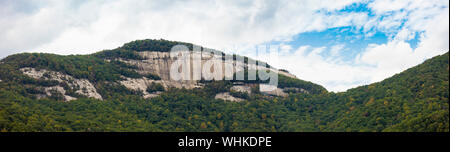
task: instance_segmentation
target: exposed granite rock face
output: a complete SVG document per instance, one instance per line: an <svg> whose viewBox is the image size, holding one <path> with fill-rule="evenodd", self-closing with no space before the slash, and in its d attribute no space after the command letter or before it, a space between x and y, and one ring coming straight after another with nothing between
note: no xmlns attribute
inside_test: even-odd
<svg viewBox="0 0 450 152"><path fill-rule="evenodd" d="M156 74L161 78L161 82L166 88L168 87L183 88L190 89L202 86L196 81L191 81L187 80L183 81L175 81L170 79L170 71L171 65L177 60L170 58L170 54L167 52L153 52L147 51L145 52L139 52L140 55L146 59L144 60L135 60L121 59L117 59L128 64L134 65L138 67L139 69L137 72L141 74Z"/></svg>
<svg viewBox="0 0 450 152"><path fill-rule="evenodd" d="M171 79L170 73L172 64L177 61L177 58L171 58L169 52L162 52L145 51L137 53L145 59L143 60L136 60L119 58L115 59L138 67L137 72L141 74L157 74L162 80L152 80L148 78L130 78L122 77L124 80L117 82L130 90L141 91L144 98L150 98L158 96L162 93L160 92L150 93L146 91L148 87L155 83L160 84L167 90L169 87L191 89L205 86L197 80L186 80L176 81ZM191 52L190 69L189 77L193 78L196 74L204 72L203 70L203 66L217 63L221 65L222 69L208 69L211 74L215 70L221 70L220 74L216 77L221 80L225 77L232 77L234 73L243 71L248 66L243 62L227 60L223 60L222 56L207 53ZM93 84L86 79L76 79L69 75L43 69L41 70L37 70L33 68L22 68L21 71L25 74L36 79L55 80L59 82L66 82L77 94L102 100L102 96L97 91ZM66 101L76 100L76 98L66 95L66 90L60 86L44 87L43 90L46 92L40 96L51 96L51 91L63 94ZM242 92L250 94L252 93L251 88L256 87L249 84L234 84L230 91ZM292 78L297 78L293 75L284 71L279 71L276 69L253 65L248 67L249 69L270 70ZM221 93L215 97L231 101L242 101L243 99L233 97L228 93ZM279 96L288 96L282 89L278 89L268 92L262 92L268 95ZM306 90L299 88L288 88L289 90L299 92L307 92ZM225 66L230 66L234 70L230 71L225 70ZM195 60L196 57L200 57L199 60ZM196 69L200 71L193 71ZM105 61L110 62L110 60Z"/></svg>
<svg viewBox="0 0 450 152"><path fill-rule="evenodd" d="M66 95L65 96L66 92L66 91L63 87L59 86L54 86L50 87L43 87L43 91L44 90L46 94L44 95L37 96L39 97L37 98L48 97L53 95L57 95L53 93L55 93L55 92L60 94L63 95L64 99L64 101L69 101L76 100L77 98Z"/></svg>
<svg viewBox="0 0 450 152"><path fill-rule="evenodd" d="M236 85L232 87L231 88L232 92L233 91L245 93L249 94L253 93L251 92L251 88L250 86L242 85Z"/></svg>
<svg viewBox="0 0 450 152"><path fill-rule="evenodd" d="M291 87L287 88L276 88L275 90L269 91L261 91L261 93L272 96L280 96L285 97L289 95L289 94L285 92L305 93L309 93L308 91L302 88L296 88ZM232 91L240 92L244 93L248 93L250 95L252 92L252 87L255 87L255 84L234 84L234 86L229 89ZM266 85L262 84L261 86L268 86L270 85Z"/></svg>
<svg viewBox="0 0 450 152"><path fill-rule="evenodd" d="M175 81L171 79L170 75L170 71L172 64L178 59L174 58L171 58L169 52L160 52L144 51L139 53L139 55L146 59L142 60L118 59L117 60L136 66L140 69L136 72L143 74L150 74L148 73L156 74L161 77L162 81L170 87L182 88L183 87L189 89L203 86L195 80L190 79L192 80ZM210 64L214 62L220 63L222 67L219 77L221 78L226 77L232 77L234 73L243 71L246 66L243 62L236 62L227 60L223 61L222 56L218 56L210 54L197 52L191 52L190 69L190 77L194 78L195 73L199 73L202 71L193 71L196 69L202 70L202 67L206 64ZM259 66L250 66L250 69L257 69L270 70L274 71L277 69L269 69L265 67ZM227 65L231 65L234 67L232 71L225 70L225 66L229 66ZM194 61L196 57L200 57L200 63L195 63ZM284 72L280 73L290 77L294 75ZM214 73L214 67L209 71Z"/></svg>
<svg viewBox="0 0 450 152"><path fill-rule="evenodd" d="M276 89L271 89L271 91L261 91L261 93L273 96L279 96L286 97L290 94L285 93L283 90L284 89L278 88L274 88ZM273 86L262 84L259 86L262 87L272 88Z"/></svg>
<svg viewBox="0 0 450 152"><path fill-rule="evenodd" d="M153 97L158 97L162 92L159 91L154 93L149 93L143 96L144 99L155 98Z"/></svg>
<svg viewBox="0 0 450 152"><path fill-rule="evenodd" d="M155 82L155 80L150 80L146 78L135 79L133 78L126 78L126 80L124 80L120 81L121 84L127 88L132 90L139 91L145 91L149 85L153 82Z"/></svg>
<svg viewBox="0 0 450 152"><path fill-rule="evenodd" d="M160 84L165 88L167 88L167 84L164 84L164 82L160 80L151 80L147 78L143 77L145 78L136 79L132 78L124 78L127 80L120 81L120 84L131 90L140 91L143 93L143 97L147 99L148 98L152 98L158 96L163 92L150 93L146 91L148 87L154 84Z"/></svg>
<svg viewBox="0 0 450 152"><path fill-rule="evenodd" d="M138 66L140 68L140 72L147 73L155 73L159 75L160 76L162 80L170 80L170 67L175 60L171 59L170 56L169 52L139 52L139 55L145 58L147 60L138 61L134 61L134 64Z"/></svg>
<svg viewBox="0 0 450 152"><path fill-rule="evenodd" d="M216 94L215 99L221 99L226 101L239 102L243 101L245 99L238 98L231 96L229 92L226 92L222 93Z"/></svg>
<svg viewBox="0 0 450 152"><path fill-rule="evenodd" d="M103 100L102 96L99 94L93 84L91 83L86 79L78 79L71 77L73 76L63 74L59 72L51 71L43 69L39 70L37 70L34 68L23 68L21 69L20 69L24 74L35 79L54 80L60 82L65 82L73 89L78 89L74 92L77 93L77 94L101 100ZM55 90L61 94L66 96L65 93L66 92L63 87L59 86L54 86L52 87L48 87L44 89L44 91L45 89L47 96L50 91L51 90ZM69 101L74 99L75 98L68 96L70 97L66 97L66 101Z"/></svg>
<svg viewBox="0 0 450 152"><path fill-rule="evenodd" d="M88 81L89 80L83 79L74 79L74 84L68 84L70 85L77 86L82 89L76 91L76 93L89 97L95 98L96 99L103 100L102 97L97 91L93 84Z"/></svg>
<svg viewBox="0 0 450 152"><path fill-rule="evenodd" d="M171 79L170 74L171 65L178 59L174 58L171 58L169 52L162 52L145 51L137 53L145 59L143 60L117 59L128 64L134 65L138 67L137 72L143 74L157 74L161 79L159 82L166 88L170 87L191 89L194 88L200 88L204 85L195 80L191 80L175 81ZM206 64L210 64L211 61L220 63L222 67L222 74L218 77L232 77L234 73L243 71L247 67L244 62L238 62L226 60L222 60L222 56L216 56L212 54L209 54L197 52L191 52L190 71L190 77L193 78L195 74L193 73L195 68L201 69ZM249 66L248 69L270 70L291 78L296 78L296 76L284 71L280 71L276 69L259 66ZM141 80L134 80L140 82L132 83L138 86L133 87L129 83L126 87L134 90L138 89L145 90L144 88L148 87L148 80L143 79ZM231 88L235 91L251 93L251 88L247 85L236 85ZM278 89L270 92L265 93L269 95L280 96L288 96L282 89ZM225 68L226 65L233 65L233 71L226 71ZM200 57L201 59L199 63L194 63L195 57ZM213 72L214 68L210 69L210 71Z"/></svg>

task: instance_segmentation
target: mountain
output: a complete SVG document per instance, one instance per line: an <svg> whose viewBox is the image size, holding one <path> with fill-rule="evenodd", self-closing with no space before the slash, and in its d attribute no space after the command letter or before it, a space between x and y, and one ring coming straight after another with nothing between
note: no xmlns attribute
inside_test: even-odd
<svg viewBox="0 0 450 152"><path fill-rule="evenodd" d="M449 53L446 54L434 57L419 65L402 72L380 82L355 88L342 93L330 93L323 95L294 95L289 98L287 102L294 100L301 99L307 100L309 102L297 102L299 103L291 106L296 107L303 107L295 110L312 118L315 128L320 128L320 131L417 131L424 132L449 131Z"/></svg>
<svg viewBox="0 0 450 152"><path fill-rule="evenodd" d="M188 46L192 49L192 44L162 40L141 40L128 43L119 48L111 50L107 50L90 55L79 55L63 56L51 54L33 53L26 53L9 56L2 61L2 76L0 79L10 82L16 82L20 84L26 84L25 89L28 89L28 93L33 94L39 98L56 96L62 98L66 101L75 99L79 97L90 97L102 100L104 96L108 97L111 92L121 93L126 90L135 94L142 94L143 98L148 98L158 96L161 92L170 88L185 88L189 89L196 88L201 88L208 82L198 81L172 81L170 78L170 71L171 65L178 59L170 57L169 52L172 47L180 44ZM276 95L287 95L284 91L301 91L309 93L322 93L326 91L323 87L309 82L297 79L293 75L283 71L279 71L279 88L288 88L271 94ZM238 85L229 85L229 87L240 88L245 88L244 92L250 92L256 81L244 81ZM237 66L241 66L242 70L237 72L246 72L257 69L244 64L253 60L243 56L245 63L241 62L233 63ZM209 54L203 53L201 59L201 65L210 60L218 60L222 61L222 57L212 56L206 56ZM270 67L265 67L257 66L257 68L263 68L267 70L277 70ZM146 90L152 87L156 87L161 89L152 91ZM114 88L120 90L106 90L109 88ZM192 75L193 69L190 74Z"/></svg>
<svg viewBox="0 0 450 152"><path fill-rule="evenodd" d="M278 71L278 90L261 92L258 84L267 82L260 79L252 80L224 80L223 76L215 80L196 80L174 81L170 79L170 66L178 59L169 57L169 52L173 46L181 44L192 50L197 46L189 43L161 40L138 40L125 44L121 47L88 55L71 55L67 56L39 53L25 53L12 55L0 61L0 130L5 131L217 131L444 131L449 132L448 93L449 53L430 59L419 65L378 83L351 89L346 92L336 93L329 92L322 86L299 79L285 70L279 70L269 65L261 66L254 63L265 63L248 58L232 55L232 62L224 59L224 53L212 49L202 48L214 53L201 58L201 66L212 60L224 61L221 66L228 62L242 69L230 74L234 77L241 73L247 76L253 71Z"/></svg>

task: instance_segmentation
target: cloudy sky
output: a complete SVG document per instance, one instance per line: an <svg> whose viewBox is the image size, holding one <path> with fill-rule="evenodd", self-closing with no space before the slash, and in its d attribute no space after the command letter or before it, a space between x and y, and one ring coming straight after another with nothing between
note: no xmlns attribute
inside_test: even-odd
<svg viewBox="0 0 450 152"><path fill-rule="evenodd" d="M447 52L449 48L449 0L291 0L218 0L214 1L156 0L147 1L139 0L0 0L0 58L19 52L45 52L61 54L87 54L106 49L116 48L127 42L138 39L164 39L189 42L207 47L254 57L255 53L249 50L258 45L280 45L282 50L278 61L267 61L276 67L286 69L300 78L323 85L330 91L344 91L350 88L379 81L418 64L431 57Z"/></svg>

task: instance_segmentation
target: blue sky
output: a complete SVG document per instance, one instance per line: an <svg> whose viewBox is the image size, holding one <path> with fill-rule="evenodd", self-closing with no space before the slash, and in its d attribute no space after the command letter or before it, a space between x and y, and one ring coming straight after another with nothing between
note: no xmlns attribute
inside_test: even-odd
<svg viewBox="0 0 450 152"><path fill-rule="evenodd" d="M253 50L260 45L278 45L282 50L278 61L268 61L271 65L288 70L299 78L317 83L332 91L344 91L350 88L377 82L418 64L431 57L447 52L449 48L449 0L291 0L222 0L212 1L178 0L173 1L157 0L148 1L136 0L88 1L70 0L1 0L0 6L0 59L18 52L44 52L62 54L88 54L107 49L112 49L137 39L164 39L188 42L220 50L258 58Z"/></svg>
<svg viewBox="0 0 450 152"><path fill-rule="evenodd" d="M342 50L341 57L346 60L350 60L356 57L356 55L363 51L370 44L383 44L388 41L388 37L386 33L380 31L376 31L374 35L366 37L364 32L362 32L362 29L356 29L351 26L342 27L330 28L323 31L318 31L301 33L297 35L293 36L292 41L286 42L274 41L269 44L279 44L281 43L297 47L308 45L312 47L326 47L330 48L336 45L344 45L344 48ZM418 37L414 38L416 39L410 41L410 44L417 44ZM322 53L324 56L328 56L331 50L328 50Z"/></svg>
<svg viewBox="0 0 450 152"><path fill-rule="evenodd" d="M364 27L356 26L352 25L348 26L333 27L324 30L305 32L292 36L292 40L287 42L281 41L274 41L267 43L271 45L276 44L286 44L295 48L298 47L308 45L312 47L326 47L330 48L336 45L343 45L342 53L340 53L340 57L345 60L352 60L360 53L364 51L370 44L378 44L378 45L387 43L398 32L403 28L403 26L407 20L404 18L399 26L392 28L388 31L375 29L377 28L364 29ZM369 3L374 1L365 1L367 2L353 3L344 7L343 9L331 11L321 10L317 12L325 12L325 14L348 13L366 13L368 18L376 18L377 16L368 6ZM420 35L423 31L414 32L414 37L404 42L408 43L414 50L420 41ZM320 55L326 56L330 56L331 49L328 49ZM377 20L380 21L385 17L387 17L392 14L383 15Z"/></svg>

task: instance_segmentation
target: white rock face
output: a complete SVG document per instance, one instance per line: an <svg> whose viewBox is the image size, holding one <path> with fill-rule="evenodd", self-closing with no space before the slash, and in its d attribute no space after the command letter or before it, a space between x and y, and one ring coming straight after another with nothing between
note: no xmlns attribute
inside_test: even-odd
<svg viewBox="0 0 450 152"><path fill-rule="evenodd" d="M290 94L285 93L283 90L284 89L276 88L274 90L268 91L261 91L261 93L274 96L279 96L286 97ZM269 88L273 87L273 86L262 84L261 83L260 88L265 87Z"/></svg>
<svg viewBox="0 0 450 152"><path fill-rule="evenodd" d="M200 88L204 85L194 80L175 81L170 79L170 73L171 65L177 60L174 58L170 58L170 52L162 52L144 51L138 53L146 60L138 60L120 59L116 59L129 64L134 65L139 68L136 72L143 74L150 74L148 73L156 74L161 77L161 84L166 88L170 87L191 89L194 88ZM222 67L222 75L218 77L233 76L234 73L243 71L247 65L243 62L225 60L223 63L222 57L209 54L202 54L198 52L191 52L190 72L190 76L193 77L194 75L194 69L197 68L201 69L207 62L212 60L220 62ZM138 82L123 82L126 83L131 83L126 85L130 89L136 90L138 89L145 90L148 85L146 85L148 80L136 80ZM257 70L270 70L273 72L277 72L282 75L293 78L296 78L296 76L286 72L271 68L267 68L262 66L249 66L249 69ZM251 93L251 88L245 85L232 87L232 90L243 92ZM270 95L281 96L288 96L280 89L270 92L266 93ZM231 71L225 70L225 65L233 65L233 70ZM201 59L200 65L194 63L194 59ZM215 71L212 68L211 71ZM194 58L199 57L201 58Z"/></svg>
<svg viewBox="0 0 450 152"><path fill-rule="evenodd" d="M221 99L226 101L239 102L243 101L245 99L238 98L231 96L229 92L224 92L226 93L222 93L216 94L215 99Z"/></svg>
<svg viewBox="0 0 450 152"><path fill-rule="evenodd" d="M136 72L143 74L147 74L149 73L156 74L161 77L162 81L170 87L182 88L183 87L189 89L196 88L202 86L197 81L193 80L177 81L171 80L170 73L171 65L177 60L174 58L170 58L170 52L160 52L144 51L139 53L139 55L146 59L144 60L138 60L120 59L116 59L128 64L135 65L140 69ZM220 77L222 78L226 76L233 76L234 73L243 71L246 66L244 62L231 61L227 60L223 61L221 56L217 56L208 54L202 54L198 52L191 52L190 71L190 75L192 79L194 76L194 72L198 74L198 71L194 71L194 69L199 68L201 71L203 66L209 61L213 61L220 62L222 67L222 71ZM295 76L286 72L275 70L277 69L268 68L260 66L250 66L249 69L253 69L270 70L274 72L278 72L289 77L295 77ZM233 65L233 71L225 70L225 65ZM195 59L201 59L200 64L193 63ZM211 68L211 72L215 71ZM201 58L194 58L199 57Z"/></svg>
<svg viewBox="0 0 450 152"><path fill-rule="evenodd" d="M172 64L178 59L174 58L170 58L169 52L162 52L145 51L137 53L144 58L145 60L115 59L124 62L128 64L137 66L138 68L137 72L141 74L157 74L162 80L151 80L145 77L136 79L122 77L126 80L119 81L120 84L131 90L140 91L142 92L144 98L150 98L159 96L162 92L150 93L145 90L153 83L159 83L166 89L171 87L191 89L196 88L201 88L205 85L195 80L191 80L175 81L170 78L170 71ZM55 80L59 82L65 82L73 89L77 89L74 93L88 97L104 100L102 97L97 91L93 84L86 79L76 79L69 75L63 74L59 72L51 71L43 69L39 70L32 68L22 68L21 70L24 74L36 79ZM206 64L212 60L220 62L222 67L221 78L228 76L233 76L234 73L244 70L246 66L244 62L230 61L226 59L224 64L221 56L217 56L209 54L201 54L198 52L192 52L191 59L195 56L200 56L200 65L196 65L192 59L190 63L190 76L194 77L194 69L198 68L201 69ZM43 88L46 92L46 96L50 90L55 90L65 96L65 101L75 100L76 98L65 95L66 91L60 86ZM251 87L246 84L238 84L231 88L232 91L243 92L251 94ZM250 66L249 69L270 70L289 77L296 78L295 76L289 73L270 68L259 66ZM233 97L228 93L216 94L216 98L221 98L230 101L242 101L242 99ZM280 96L288 96L282 89L278 89L271 92L264 92L269 95ZM233 71L224 70L226 65L233 65ZM209 70L213 72L214 68ZM110 62L110 59L105 61Z"/></svg>
<svg viewBox="0 0 450 152"><path fill-rule="evenodd" d="M310 93L306 90L302 88L287 87L285 88L278 88L272 91L262 91L262 93L273 96L281 96L285 97L289 95L289 94L285 92L291 91L299 93L304 93L308 94ZM253 87L248 84L236 84L230 89L233 91L245 93L251 94L252 88ZM265 84L261 84L261 86L265 86ZM258 83L257 85L259 85ZM268 86L267 84L266 86Z"/></svg>
<svg viewBox="0 0 450 152"><path fill-rule="evenodd" d="M71 77L73 76L63 74L59 72L51 71L43 69L39 70L37 70L34 68L22 68L21 71L26 75L36 79L55 80L59 82L66 82L72 89L76 88L80 88L76 91L76 93L84 96L93 98L101 100L103 100L102 96L98 93L96 89L92 83L85 79L78 79ZM48 87L51 89L56 89L56 90L64 95L66 91L62 87L58 86L55 87L57 88ZM75 99L72 97L66 97L66 101ZM45 91L48 92L48 88L46 88Z"/></svg>
<svg viewBox="0 0 450 152"><path fill-rule="evenodd" d="M132 90L139 91L144 91L148 88L146 87L153 82L153 80L149 80L146 78L136 79L130 78L126 78L126 80L120 81L121 84L127 88Z"/></svg>
<svg viewBox="0 0 450 152"><path fill-rule="evenodd" d="M146 59L144 60L137 60L119 59L117 60L124 62L128 64L137 66L140 69L136 71L141 74L154 74L158 75L161 79L161 83L165 88L169 87L182 88L191 89L196 88L202 86L196 81L187 80L185 81L175 81L170 79L170 70L172 63L176 61L176 60L170 58L170 54L167 52L154 52L146 51L144 52L139 52L140 55Z"/></svg>
<svg viewBox="0 0 450 152"><path fill-rule="evenodd" d="M153 93L149 93L143 96L144 100L145 99L157 97L163 92L158 91L158 92Z"/></svg>
<svg viewBox="0 0 450 152"><path fill-rule="evenodd" d="M64 95L65 99L65 101L70 101L78 99L77 98L66 95Z"/></svg>
<svg viewBox="0 0 450 152"><path fill-rule="evenodd" d="M167 84L164 84L164 82L160 80L151 80L144 77L144 78L137 79L131 78L126 78L126 80L120 81L120 84L131 90L139 91L143 93L143 97L147 99L148 98L152 98L158 96L163 92L150 93L146 91L148 87L152 85L153 84L160 84L165 88L167 88Z"/></svg>
<svg viewBox="0 0 450 152"><path fill-rule="evenodd" d="M250 86L240 85L236 85L232 87L231 88L232 92L233 91L245 93L251 94L251 88Z"/></svg>
<svg viewBox="0 0 450 152"><path fill-rule="evenodd" d="M74 82L75 86L77 86L82 89L76 91L76 93L89 97L95 98L101 100L103 100L102 97L97 91L93 84L88 81L89 80L83 79L75 79Z"/></svg>
<svg viewBox="0 0 450 152"><path fill-rule="evenodd" d="M44 87L43 89L45 90L47 98L49 96L50 96L54 95L52 93L52 91L55 91L60 94L64 96L64 100L66 101L70 101L78 99L77 98L66 95L65 96L66 92L65 89L63 87L59 86L54 86L50 87Z"/></svg>

